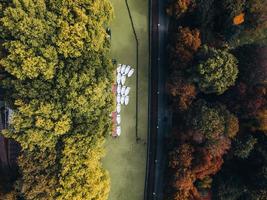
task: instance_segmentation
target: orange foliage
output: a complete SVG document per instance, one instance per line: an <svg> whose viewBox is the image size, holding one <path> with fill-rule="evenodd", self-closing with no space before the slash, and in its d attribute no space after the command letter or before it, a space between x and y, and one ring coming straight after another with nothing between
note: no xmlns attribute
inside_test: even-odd
<svg viewBox="0 0 267 200"><path fill-rule="evenodd" d="M265 132L263 133L267 134L267 108L264 109L259 111L256 115L257 124L256 127L254 127L255 130L259 130Z"/></svg>
<svg viewBox="0 0 267 200"><path fill-rule="evenodd" d="M178 148L177 148L170 152L169 157L169 166L174 169L179 168L189 168L191 165L193 158L193 154L192 156L193 151L193 147L191 145L187 144L183 144Z"/></svg>
<svg viewBox="0 0 267 200"><path fill-rule="evenodd" d="M193 171L197 179L201 179L201 180L210 175L213 175L217 173L220 169L223 163L223 161L222 156L218 156L214 157L207 149L201 149L198 154L200 158L199 162L195 167L194 165Z"/></svg>
<svg viewBox="0 0 267 200"><path fill-rule="evenodd" d="M171 37L173 41L171 41L171 43L169 47L170 51L170 55L171 65L174 68L182 68L186 67L191 60L192 60L195 53L199 48L201 45L200 33L198 29L191 29L187 27L186 28L180 27L179 27L177 32Z"/></svg>
<svg viewBox="0 0 267 200"><path fill-rule="evenodd" d="M202 199L195 185L196 180L202 180L208 177L217 173L220 169L223 163L223 155L230 147L230 139L223 136L217 143L209 145L205 147L201 147L195 148L189 143L185 143L181 145L177 148L170 152L169 157L169 166L174 174L171 180L170 185L174 191L172 195L171 200L175 199L180 200L200 200ZM193 155L198 155L194 159Z"/></svg>
<svg viewBox="0 0 267 200"><path fill-rule="evenodd" d="M175 104L177 103L179 109L183 111L184 110L188 109L188 108L196 96L197 94L196 88L194 84L190 83L183 78L182 77L181 75L173 74L170 81L167 83L166 88L166 89L170 96L171 94L173 101L174 99Z"/></svg>
<svg viewBox="0 0 267 200"><path fill-rule="evenodd" d="M192 1L193 0L174 0L171 4L170 3L166 9L166 12L168 15L173 17L177 19L181 17L184 13L188 11L189 7L194 5Z"/></svg>
<svg viewBox="0 0 267 200"><path fill-rule="evenodd" d="M226 135L230 138L234 138L238 132L239 130L239 123L238 118L235 117L231 115L232 116L229 116L228 120L227 118L228 122L226 124Z"/></svg>
<svg viewBox="0 0 267 200"><path fill-rule="evenodd" d="M240 25L240 24L244 23L245 19L245 15L246 14L242 13L238 15L233 18L233 24L236 25Z"/></svg>

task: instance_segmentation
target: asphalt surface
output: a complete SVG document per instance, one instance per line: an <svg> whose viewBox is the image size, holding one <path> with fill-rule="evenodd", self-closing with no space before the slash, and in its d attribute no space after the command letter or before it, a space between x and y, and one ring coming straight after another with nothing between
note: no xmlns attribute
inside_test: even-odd
<svg viewBox="0 0 267 200"><path fill-rule="evenodd" d="M162 0L150 0L150 82L150 99L149 116L150 114L149 125L148 150L147 161L147 172L145 194L145 200L163 200L163 187L164 189L163 180L164 170L166 158L165 154L164 141L165 135L168 134L170 122L166 100L165 88L167 63L166 52L166 47L169 21L165 13L165 9L166 1Z"/></svg>

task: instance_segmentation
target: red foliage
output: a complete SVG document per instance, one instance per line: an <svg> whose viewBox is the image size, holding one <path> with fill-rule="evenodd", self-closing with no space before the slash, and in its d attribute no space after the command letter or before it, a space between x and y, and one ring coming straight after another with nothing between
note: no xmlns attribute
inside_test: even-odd
<svg viewBox="0 0 267 200"><path fill-rule="evenodd" d="M209 150L201 148L201 149L198 150L197 153L199 157L198 162L193 168L193 172L195 175L197 179L203 179L207 176L216 174L220 169L223 163L222 155L220 156L213 156Z"/></svg>

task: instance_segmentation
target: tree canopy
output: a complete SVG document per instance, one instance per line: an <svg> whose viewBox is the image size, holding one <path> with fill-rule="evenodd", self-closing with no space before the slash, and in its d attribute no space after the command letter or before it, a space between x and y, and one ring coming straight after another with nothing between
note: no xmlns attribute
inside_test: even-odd
<svg viewBox="0 0 267 200"><path fill-rule="evenodd" d="M238 69L237 64L238 62L234 55L233 55L226 50L217 49L210 47L205 46L200 50L199 55L199 63L196 67L195 71L196 71L195 81L196 81L198 85L200 90L205 93L212 93L221 94L225 92L229 87L234 85L237 78L238 73Z"/></svg>
<svg viewBox="0 0 267 200"><path fill-rule="evenodd" d="M3 132L6 137L13 138L22 145L22 154L18 161L22 177L17 181L18 195L26 199L95 199L103 200L108 198L109 188L109 175L102 167L101 162L103 155L103 148L104 136L109 133L111 126L111 120L109 116L114 107L114 99L111 89L111 85L114 81L114 68L109 57L110 44L105 30L113 16L113 8L108 0L89 1L85 0L64 0L60 1L48 0L15 0L1 3L0 24L0 40L1 46L0 69L6 73L0 85L4 90L6 99L14 111L9 128Z"/></svg>

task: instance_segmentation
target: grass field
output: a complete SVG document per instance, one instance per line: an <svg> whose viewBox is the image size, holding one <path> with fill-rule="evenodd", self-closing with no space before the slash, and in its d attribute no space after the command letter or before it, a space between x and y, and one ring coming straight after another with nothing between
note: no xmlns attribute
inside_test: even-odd
<svg viewBox="0 0 267 200"><path fill-rule="evenodd" d="M138 128L138 134L141 140L137 145L135 138L135 124L136 114L135 109L136 101L135 97L136 91L136 73L134 76L127 80L126 85L131 87L130 98L130 104L126 107L122 107L121 117L122 115L122 133L120 137L116 139L108 138L106 144L106 156L103 161L105 170L106 168L109 172L111 177L111 191L109 200L143 200L145 178L146 160L146 147L148 116L148 68L149 62L148 17L148 0L128 0L137 34L139 42L139 86L138 90L139 94L139 106L138 119L139 123ZM112 57L116 59L119 63L128 64L136 68L136 47L133 33L125 2L125 0L111 0L115 11L115 18L111 26L112 34Z"/></svg>

